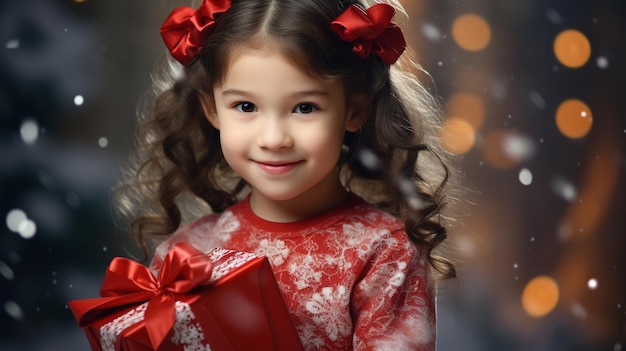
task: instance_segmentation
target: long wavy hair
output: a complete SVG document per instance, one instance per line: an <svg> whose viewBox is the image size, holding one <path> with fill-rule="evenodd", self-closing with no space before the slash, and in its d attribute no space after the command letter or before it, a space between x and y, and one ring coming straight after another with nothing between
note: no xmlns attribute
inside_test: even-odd
<svg viewBox="0 0 626 351"><path fill-rule="evenodd" d="M144 106L135 150L125 170L125 176L116 189L116 206L122 218L128 220L131 233L141 247L146 258L151 247L176 230L181 224L208 212L221 212L242 198L249 190L244 180L234 173L225 160L220 147L219 132L207 121L200 102L202 96L212 101L213 87L224 79L232 51L247 47L276 49L285 57L313 77L334 77L342 80L349 102L354 103L353 109L367 117L361 129L354 133L346 132L343 153L338 165L343 184L348 189L403 221L408 238L418 247L424 249L432 266L445 278L456 277L454 263L439 252L438 246L447 238L442 218L451 170L437 137L441 118L438 100L421 78L428 77L418 65L412 62L408 53L390 67L375 55L363 60L351 51L351 44L342 41L331 29L329 24L350 5L368 6L359 1L347 0L232 0L232 7L218 19L214 30L203 46L203 51L185 68L171 61L155 76L154 93ZM393 2L399 14L405 14L399 3Z"/></svg>

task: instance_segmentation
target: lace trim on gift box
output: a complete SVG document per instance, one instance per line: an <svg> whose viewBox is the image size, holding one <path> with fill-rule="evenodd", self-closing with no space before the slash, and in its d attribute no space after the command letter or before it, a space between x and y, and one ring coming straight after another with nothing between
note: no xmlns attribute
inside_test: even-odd
<svg viewBox="0 0 626 351"><path fill-rule="evenodd" d="M189 304L180 301L176 301L176 322L173 328L174 334L171 340L172 344L183 346L183 351L211 351L210 345L204 343L205 336L199 323L196 322L196 318ZM104 325L100 329L102 351L115 351L115 341L125 329L143 320L148 303L146 302L112 321Z"/></svg>
<svg viewBox="0 0 626 351"><path fill-rule="evenodd" d="M211 351L210 345L204 343L205 336L199 323L196 322L195 316L189 304L178 301L176 303L176 317L177 321L173 328L174 334L171 340L175 345L184 345L184 351Z"/></svg>
<svg viewBox="0 0 626 351"><path fill-rule="evenodd" d="M258 255L252 253L235 251L220 248L216 248L209 252L208 254L214 264L212 276L210 281L214 281L218 280L229 273L231 271L242 266L249 261L259 257Z"/></svg>
<svg viewBox="0 0 626 351"><path fill-rule="evenodd" d="M104 325L100 329L102 351L114 351L115 342L118 336L127 328L143 320L148 303L145 303L131 310L125 314Z"/></svg>

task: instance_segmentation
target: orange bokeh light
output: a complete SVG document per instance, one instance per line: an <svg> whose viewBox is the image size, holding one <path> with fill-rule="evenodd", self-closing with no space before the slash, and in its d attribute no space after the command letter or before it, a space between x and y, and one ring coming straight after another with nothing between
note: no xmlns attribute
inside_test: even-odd
<svg viewBox="0 0 626 351"><path fill-rule="evenodd" d="M456 18L452 26L452 34L453 38L458 45L465 50L474 52L483 50L487 47L491 39L491 28L485 19L478 15L474 14L465 14Z"/></svg>
<svg viewBox="0 0 626 351"><path fill-rule="evenodd" d="M591 46L589 41L584 34L576 30L570 29L561 32L555 39L553 47L554 53L560 63L569 68L578 68L586 64L590 57L591 53Z"/></svg>
<svg viewBox="0 0 626 351"><path fill-rule="evenodd" d="M474 145L475 141L475 129L468 122L461 118L453 117L446 120L440 133L440 138L445 149L454 154L458 155L467 153Z"/></svg>
<svg viewBox="0 0 626 351"><path fill-rule="evenodd" d="M473 94L467 93L457 93L448 100L448 105L447 107L449 116L461 116L477 130L483 125L485 117L485 107L481 98Z"/></svg>
<svg viewBox="0 0 626 351"><path fill-rule="evenodd" d="M501 129L497 129L489 133L485 139L483 147L483 154L487 163L496 168L501 169L510 169L519 163L519 160L512 156L507 150L507 142L511 136L510 132Z"/></svg>
<svg viewBox="0 0 626 351"><path fill-rule="evenodd" d="M552 277L544 276L538 276L531 280L525 287L522 293L521 302L524 309L530 316L537 317L543 317L552 311L556 306L559 300L559 289L557 284Z"/></svg>
<svg viewBox="0 0 626 351"><path fill-rule="evenodd" d="M556 114L556 125L560 132L567 137L575 139L585 137L589 132L593 123L593 119L591 111L587 105L581 101L576 99L568 99L561 103L557 109Z"/></svg>

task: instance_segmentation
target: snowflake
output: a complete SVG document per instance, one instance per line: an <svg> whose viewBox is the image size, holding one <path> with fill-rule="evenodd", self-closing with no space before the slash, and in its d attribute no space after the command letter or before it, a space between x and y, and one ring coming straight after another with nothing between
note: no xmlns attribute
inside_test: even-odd
<svg viewBox="0 0 626 351"><path fill-rule="evenodd" d="M259 242L258 248L254 251L259 255L268 257L272 262L274 266L279 266L284 263L285 259L289 256L290 251L288 247L286 246L284 241L278 239L274 241L271 241L267 239L264 239Z"/></svg>
<svg viewBox="0 0 626 351"><path fill-rule="evenodd" d="M349 246L354 247L358 246L363 240L363 238L369 236L365 232L366 228L362 222L356 222L352 224L348 223L343 225L343 230L344 234L347 239L346 241Z"/></svg>
<svg viewBox="0 0 626 351"><path fill-rule="evenodd" d="M374 297L384 292L389 297L393 296L404 283L406 279L406 275L404 272L407 266L407 262L400 262L383 266L382 266L366 281L364 280L359 287L361 290L363 295L367 297Z"/></svg>
<svg viewBox="0 0 626 351"><path fill-rule="evenodd" d="M404 319L393 321L398 324L391 333L384 333L380 334L375 338L367 340L368 346L375 350L397 350L399 351L421 349L428 345L427 349L434 349L434 333L431 326L435 323L428 316L409 316ZM356 339L355 346L363 346L364 341Z"/></svg>
<svg viewBox="0 0 626 351"><path fill-rule="evenodd" d="M393 236L389 230L385 229L378 231L378 234L372 237L379 238L381 239L378 241L381 245L385 245L387 247L394 247L398 245L399 244L397 239Z"/></svg>
<svg viewBox="0 0 626 351"><path fill-rule="evenodd" d="M322 271L320 270L316 261L314 258L307 254L308 255L301 255L298 259L294 259L294 262L289 265L289 272L294 278L293 282L295 283L297 289L301 290L307 288L313 283L319 283L322 276Z"/></svg>
<svg viewBox="0 0 626 351"><path fill-rule="evenodd" d="M323 326L328 337L331 341L335 341L342 337L352 334L352 324L350 318L340 306L348 306L350 295L345 286L339 285L335 291L332 287L326 287L322 288L321 293L314 293L310 300L306 304L307 311L313 315L312 318L315 323Z"/></svg>
<svg viewBox="0 0 626 351"><path fill-rule="evenodd" d="M391 272L390 274L389 281L389 285L395 290L403 285L406 278L406 276L404 272L405 271L407 267L407 263L405 262L398 262L396 263L397 269Z"/></svg>
<svg viewBox="0 0 626 351"><path fill-rule="evenodd" d="M225 211L219 218L216 224L217 230L216 235L224 242L228 242L231 238L233 233L240 229L240 223L231 211Z"/></svg>
<svg viewBox="0 0 626 351"><path fill-rule="evenodd" d="M325 342L323 338L317 333L318 329L314 325L308 324L303 324L298 329L298 334L301 341L305 349L310 350L321 349L325 346Z"/></svg>
<svg viewBox="0 0 626 351"><path fill-rule="evenodd" d="M371 222L378 222L380 217L380 220L384 220L385 218L386 217L382 217L378 212L374 211L367 211L364 216L364 218Z"/></svg>
<svg viewBox="0 0 626 351"><path fill-rule="evenodd" d="M338 256L334 255L325 255L324 260L328 266L336 266L339 271L342 272L348 271L352 268L353 264L353 262L349 259L347 258L345 253L343 254Z"/></svg>

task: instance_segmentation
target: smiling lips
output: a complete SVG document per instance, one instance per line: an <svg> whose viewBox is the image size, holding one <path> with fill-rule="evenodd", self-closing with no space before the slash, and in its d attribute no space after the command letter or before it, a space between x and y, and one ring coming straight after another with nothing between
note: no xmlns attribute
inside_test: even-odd
<svg viewBox="0 0 626 351"><path fill-rule="evenodd" d="M276 162L254 161L263 171L269 174L276 175L284 174L290 171L299 165L304 161L286 162Z"/></svg>

